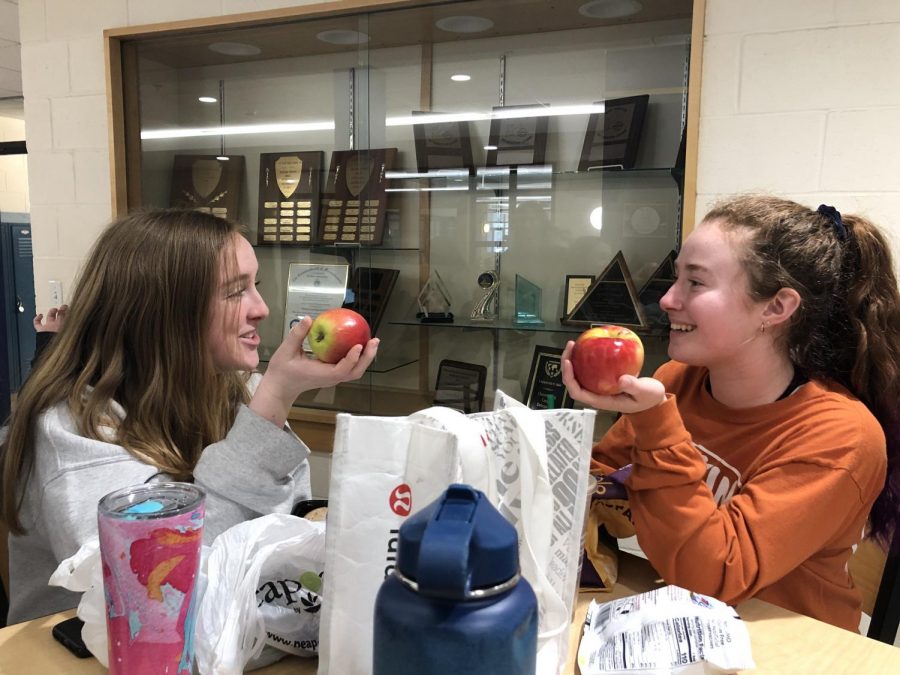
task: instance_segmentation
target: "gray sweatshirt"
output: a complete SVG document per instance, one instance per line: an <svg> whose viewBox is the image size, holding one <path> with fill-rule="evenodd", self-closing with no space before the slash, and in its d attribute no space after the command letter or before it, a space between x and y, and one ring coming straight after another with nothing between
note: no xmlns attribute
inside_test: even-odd
<svg viewBox="0 0 900 675"><path fill-rule="evenodd" d="M40 415L35 432L35 462L27 485L20 517L28 532L25 536L9 536L10 599L9 624L76 607L81 596L46 583L60 562L77 552L82 544L97 533L97 506L99 499L113 490L150 481L164 481L170 478L130 455L124 448L113 443L81 437L67 405L61 403ZM205 448L194 471L194 482L207 491L204 543L209 544L221 532L240 522L273 512L289 513L295 502L310 497L308 449L293 433L277 427L242 405L226 438ZM124 417L124 411L118 406L116 412Z"/></svg>

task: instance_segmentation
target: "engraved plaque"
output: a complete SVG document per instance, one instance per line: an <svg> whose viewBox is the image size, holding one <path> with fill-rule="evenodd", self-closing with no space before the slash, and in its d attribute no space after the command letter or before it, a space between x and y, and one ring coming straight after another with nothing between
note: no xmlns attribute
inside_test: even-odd
<svg viewBox="0 0 900 675"><path fill-rule="evenodd" d="M379 246L383 240L386 215L386 190L388 183L385 173L396 163L397 148L385 148L356 151L336 151L332 153L330 167L324 192L328 208L321 214L319 232L313 238L320 243L339 241L343 243L360 242ZM373 231L365 233L360 231L361 218L375 227ZM311 214L314 223L316 214ZM338 226L333 231L329 226Z"/></svg>
<svg viewBox="0 0 900 675"><path fill-rule="evenodd" d="M261 153L260 158L258 223L266 224L270 219L277 218L279 225L290 226L282 229L277 243L310 246L310 236L303 237L296 234L295 226L302 223L308 225L312 222L318 222L321 176L324 160L324 153L320 151ZM259 243L271 243L269 239L262 238Z"/></svg>

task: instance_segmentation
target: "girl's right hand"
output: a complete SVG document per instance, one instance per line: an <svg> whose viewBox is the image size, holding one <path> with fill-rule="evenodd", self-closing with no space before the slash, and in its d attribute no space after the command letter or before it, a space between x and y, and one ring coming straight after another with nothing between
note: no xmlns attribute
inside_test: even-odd
<svg viewBox="0 0 900 675"><path fill-rule="evenodd" d="M342 360L334 364L328 364L309 357L303 352L303 342L313 321L310 317L305 317L294 326L270 359L268 366L250 403L250 408L280 426L284 424L288 413L298 395L309 390L334 386L340 383L357 379L365 372L376 356L379 343L377 338L370 339L364 348L359 345L352 348Z"/></svg>
<svg viewBox="0 0 900 675"><path fill-rule="evenodd" d="M666 398L665 388L662 382L651 377L638 378L630 375L622 375L618 382L621 392L614 395L599 395L582 388L575 377L571 359L574 342L569 340L561 358L563 382L573 399L593 408L625 413L641 412L661 404Z"/></svg>

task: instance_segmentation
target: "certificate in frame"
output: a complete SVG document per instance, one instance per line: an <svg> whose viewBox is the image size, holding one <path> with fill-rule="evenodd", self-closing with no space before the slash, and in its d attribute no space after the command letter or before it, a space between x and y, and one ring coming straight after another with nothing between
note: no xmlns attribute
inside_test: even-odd
<svg viewBox="0 0 900 675"><path fill-rule="evenodd" d="M257 245L277 245L309 246L313 243L319 216L319 194L324 152L320 151L261 153L259 175L258 231Z"/></svg>
<svg viewBox="0 0 900 675"><path fill-rule="evenodd" d="M349 267L347 264L290 263L289 267L286 294L283 334L285 338L293 326L304 316L314 317L328 309L342 306L345 301ZM308 342L304 340L304 348L308 350Z"/></svg>
<svg viewBox="0 0 900 675"><path fill-rule="evenodd" d="M534 104L517 106L495 107L490 126L489 139L489 149L486 156L486 166L513 166L544 165L547 140L548 119L547 115L537 116L518 116L517 111L523 109L535 109Z"/></svg>
<svg viewBox="0 0 900 675"><path fill-rule="evenodd" d="M595 275L566 275L565 279L564 302L564 308L563 317L568 316L588 290L595 280Z"/></svg>
<svg viewBox="0 0 900 675"><path fill-rule="evenodd" d="M589 118L578 168L579 172L609 168L622 169L633 169L636 159L640 137L649 101L649 94L634 96L604 101L604 112L591 114Z"/></svg>

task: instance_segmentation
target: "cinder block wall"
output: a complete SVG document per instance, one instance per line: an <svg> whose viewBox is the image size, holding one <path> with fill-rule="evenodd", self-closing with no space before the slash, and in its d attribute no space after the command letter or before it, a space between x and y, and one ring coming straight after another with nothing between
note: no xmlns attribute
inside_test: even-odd
<svg viewBox="0 0 900 675"><path fill-rule="evenodd" d="M842 211L864 213L891 231L894 242L900 242L900 94L900 3L895 0L757 0L753 2L707 0L702 89L698 179L698 219L714 199L736 192L762 190L814 205L829 202Z"/></svg>

